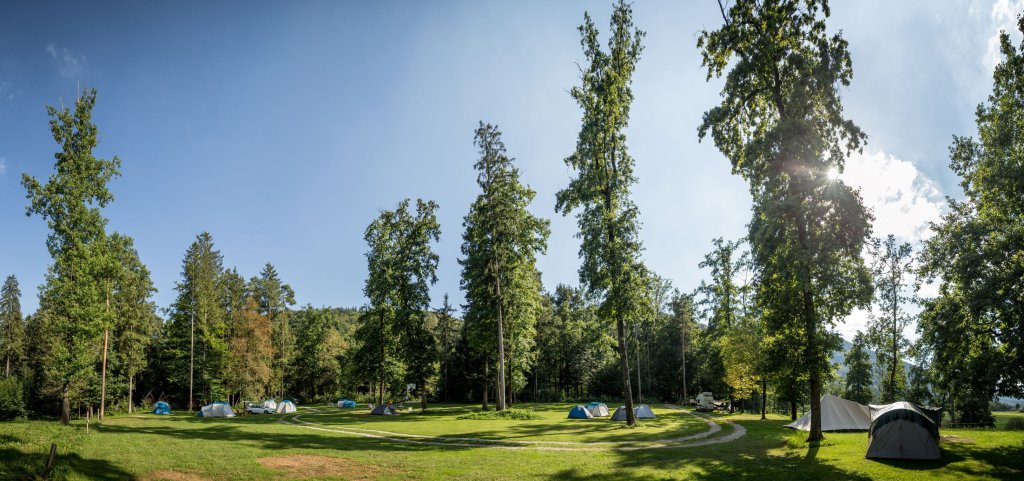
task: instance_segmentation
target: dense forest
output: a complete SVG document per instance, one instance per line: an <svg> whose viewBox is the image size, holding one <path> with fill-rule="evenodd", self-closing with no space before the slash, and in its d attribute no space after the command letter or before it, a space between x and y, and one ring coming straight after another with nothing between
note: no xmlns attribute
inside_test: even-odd
<svg viewBox="0 0 1024 481"><path fill-rule="evenodd" d="M950 149L950 168L962 179L963 199L949 199L947 212L920 249L872 229L873 216L854 189L837 178L850 154L861 150L868 136L843 114L840 92L854 76L848 46L840 34L826 34L827 3L808 1L738 2L723 10L720 29L700 32L697 44L709 79L724 77L721 102L705 112L697 135L712 142L749 186L753 201L748 234L740 239L713 239L699 264L706 276L694 291L681 291L644 262L638 209L630 194L640 187L625 133L632 99L631 76L642 56L644 32L634 25L629 4L616 3L606 46L589 14L581 26L580 83L569 92L582 111L576 148L563 160L574 176L555 199L539 199L520 173L497 125L481 122L473 134L479 157L463 159L477 174L478 195L466 211L461 230L438 224L435 201L405 198L366 223L365 305L351 308L296 306L296 293L270 262L258 273L242 273L228 265L210 234L202 232L184 250L174 303L164 308L151 301L156 288L129 234L109 230L103 209L115 200L107 186L121 175L121 160L95 158L97 91L84 89L71 107L47 107L56 150L53 171L45 182L24 174L28 214L46 222L50 232L45 242L53 261L38 292L39 310L26 315L20 305L24 287L8 275L0 297L0 416L72 417L131 412L161 399L187 411L220 399L238 404L270 397L314 404L349 396L367 402L467 402L501 410L528 401L604 400L683 403L704 390L731 401L731 409L784 412L796 418L800 406L811 406L820 438L819 397L828 392L861 402L911 401L942 406L956 423L991 425L992 397L1024 395L1024 153L1024 56L1004 32L991 97L977 108L977 136L956 136ZM580 262L578 285L545 286L537 264L551 234L547 220L531 213L550 209L577 218ZM856 308L870 308L872 320L845 353L844 377L829 357L843 345L834 327ZM430 296L440 262L459 262L464 306ZM434 250L442 231L463 239L460 258L442 260ZM936 298L917 297L922 281L940 285ZM917 325L916 343L903 336L908 325Z"/></svg>

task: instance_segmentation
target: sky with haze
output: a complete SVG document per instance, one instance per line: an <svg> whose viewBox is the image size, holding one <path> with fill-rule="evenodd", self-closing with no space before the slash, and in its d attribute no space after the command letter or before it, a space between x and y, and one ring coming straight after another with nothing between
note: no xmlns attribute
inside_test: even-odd
<svg viewBox="0 0 1024 481"><path fill-rule="evenodd" d="M209 230L226 263L250 278L269 260L294 288L300 305L362 306L365 269L363 230L380 210L393 208L403 197L433 199L440 204L439 280L432 292L436 306L445 292L460 303L458 259L463 217L476 194L473 133L479 121L497 123L526 183L538 192L532 212L552 219L550 247L539 263L545 287L579 282L575 219L554 213L554 195L573 175L563 160L574 149L581 113L567 93L578 81L578 63L583 60L577 28L587 10L606 35L612 1L456 2L5 2L0 5L0 275L19 278L26 314L38 308L37 289L51 260L45 248L46 224L40 217L26 217L22 172L45 181L53 169L53 143L44 106L72 104L78 87L98 88L94 119L101 135L96 155L122 159L122 175L109 185L116 199L104 212L110 228L131 236L158 289L155 300L161 308L172 302L184 252L198 233ZM945 196L961 197L958 179L947 167L952 135L975 135L974 109L990 92L999 29L1011 31L1014 44L1021 42L1015 24L1024 0L833 1L829 28L848 39L855 69L852 85L842 93L846 114L869 135L867 147L849 161L840 180L859 187L876 217L875 235L893 234L915 244L929 235L927 225L943 213ZM709 140L698 142L697 129L702 113L719 103L720 79L707 80L695 44L699 32L722 24L716 1L634 1L634 21L647 35L632 87L635 95L627 137L639 181L633 193L641 214L646 265L687 292L707 274L696 267L716 237L740 238L751 213L747 187ZM858 311L838 328L848 340L863 325L867 314Z"/></svg>

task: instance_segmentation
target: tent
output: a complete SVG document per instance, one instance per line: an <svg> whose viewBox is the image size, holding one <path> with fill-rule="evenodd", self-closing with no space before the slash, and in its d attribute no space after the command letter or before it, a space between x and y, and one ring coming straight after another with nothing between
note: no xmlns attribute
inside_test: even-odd
<svg viewBox="0 0 1024 481"><path fill-rule="evenodd" d="M924 408L908 402L898 402L886 405L870 405L871 420L867 458L938 460L940 456L939 447L939 426L935 419L941 415L941 410Z"/></svg>
<svg viewBox="0 0 1024 481"><path fill-rule="evenodd" d="M235 415L230 405L227 402L219 401L206 406L203 406L198 413L197 416L214 418L219 417L234 417Z"/></svg>
<svg viewBox="0 0 1024 481"><path fill-rule="evenodd" d="M370 414L373 415L395 415L397 414L393 407L390 405L381 404L373 408Z"/></svg>
<svg viewBox="0 0 1024 481"><path fill-rule="evenodd" d="M869 429L871 421L868 407L852 401L827 394L821 398L821 423L822 431L865 431ZM811 421L811 413L809 412L800 418L784 427L805 431L810 431Z"/></svg>
<svg viewBox="0 0 1024 481"><path fill-rule="evenodd" d="M171 409L168 403L163 401L159 401L154 404L153 414L162 415L167 415L171 414Z"/></svg>
<svg viewBox="0 0 1024 481"><path fill-rule="evenodd" d="M615 410L614 414L611 416L611 420L616 421L627 421L627 412L625 406L621 406Z"/></svg>
<svg viewBox="0 0 1024 481"><path fill-rule="evenodd" d="M337 402L337 406L341 408L353 408L357 406L356 402L354 400L346 399L342 399Z"/></svg>
<svg viewBox="0 0 1024 481"><path fill-rule="evenodd" d="M577 405L571 409L568 415L568 419L590 419L594 417L589 410L585 407L581 405Z"/></svg>
<svg viewBox="0 0 1024 481"><path fill-rule="evenodd" d="M276 412L279 413L292 413L296 411L296 406L291 400L286 399L277 405Z"/></svg>
<svg viewBox="0 0 1024 481"><path fill-rule="evenodd" d="M264 401L263 400L262 406L269 409L277 411L277 403L272 399L268 399Z"/></svg>
<svg viewBox="0 0 1024 481"><path fill-rule="evenodd" d="M605 417L610 415L606 404L600 403L590 403L587 407L591 414L595 417Z"/></svg>
<svg viewBox="0 0 1024 481"><path fill-rule="evenodd" d="M652 419L656 417L648 405L644 404L639 404L634 410L636 418L641 419Z"/></svg>

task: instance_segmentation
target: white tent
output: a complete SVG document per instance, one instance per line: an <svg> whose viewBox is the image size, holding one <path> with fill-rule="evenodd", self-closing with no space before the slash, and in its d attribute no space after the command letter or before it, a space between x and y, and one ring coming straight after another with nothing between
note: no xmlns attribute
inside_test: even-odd
<svg viewBox="0 0 1024 481"><path fill-rule="evenodd" d="M652 419L656 417L648 405L644 404L641 404L634 409L636 418L641 419Z"/></svg>
<svg viewBox="0 0 1024 481"><path fill-rule="evenodd" d="M286 399L279 403L278 404L276 410L277 413L292 413L296 411L296 407L292 401Z"/></svg>
<svg viewBox="0 0 1024 481"><path fill-rule="evenodd" d="M868 407L852 401L827 394L821 398L821 425L822 431L867 431L872 423ZM807 412L804 416L784 427L806 431L810 431L811 421L811 413Z"/></svg>
<svg viewBox="0 0 1024 481"><path fill-rule="evenodd" d="M235 415L230 405L225 402L215 402L200 409L198 416L214 418L219 417L234 417Z"/></svg>
<svg viewBox="0 0 1024 481"><path fill-rule="evenodd" d="M590 407L589 406L589 410L594 417L602 417L609 416L610 414L606 405L604 404L597 404Z"/></svg>
<svg viewBox="0 0 1024 481"><path fill-rule="evenodd" d="M269 409L274 410L276 411L277 407L277 403L273 400L272 399L268 399L264 401L263 400L262 406Z"/></svg>

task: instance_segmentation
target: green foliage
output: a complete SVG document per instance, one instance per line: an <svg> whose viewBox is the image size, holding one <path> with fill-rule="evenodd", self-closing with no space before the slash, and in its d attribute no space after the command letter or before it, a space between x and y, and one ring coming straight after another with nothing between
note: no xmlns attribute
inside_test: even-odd
<svg viewBox="0 0 1024 481"><path fill-rule="evenodd" d="M340 330L341 319L337 312L326 308L316 308L307 305L293 315L297 334L295 346L295 355L292 365L294 387L290 390L308 402L314 400L325 401L336 400L336 395L340 395L344 357L349 344Z"/></svg>
<svg viewBox="0 0 1024 481"><path fill-rule="evenodd" d="M406 198L392 211L383 211L368 227L364 236L369 248L366 254L369 274L364 287L364 294L369 300L369 305L364 308L361 318L362 322L355 334L358 344L353 360L360 375L376 384L378 403L383 403L387 395L397 393L396 385L403 381L417 384L425 408L426 394L435 382L438 368L436 342L426 323L430 300L429 287L436 282L436 271L439 259L430 246L440 238L440 228L436 217L437 203L418 200L415 212L410 211L410 201Z"/></svg>
<svg viewBox="0 0 1024 481"><path fill-rule="evenodd" d="M602 50L595 25L587 13L579 29L586 62L581 68L581 84L571 89L571 95L583 111L582 125L577 140L576 151L564 160L577 174L566 188L556 194L556 211L566 215L577 210L578 236L582 242L579 252L582 262L579 272L581 284L598 300L598 317L603 320L615 322L622 375L622 391L628 410L628 425L634 425L625 322L640 316L651 305L646 297L646 273L640 258L642 247L639 237L638 209L630 197L630 188L636 181L633 159L628 153L624 131L628 124L630 107L633 97L631 88L632 76L642 50L641 40L645 33L633 27L631 6L621 0L615 5L610 24L611 33L607 51Z"/></svg>
<svg viewBox="0 0 1024 481"><path fill-rule="evenodd" d="M992 94L976 110L977 138L955 136L950 150L950 168L962 178L963 200L948 199L949 208L941 223L933 226L935 235L926 242L922 254L922 275L930 280L939 280L939 297L926 302L919 325L922 341L932 354L932 372L938 390L949 397L962 422L992 422L987 402L997 390L1004 395L1023 395L1024 388L1024 283L1024 198L1021 187L1024 176L1024 139L1019 135L1024 128L1024 107L1019 98L1024 85L1024 44L1017 48L1011 44L1009 35L1003 31L1000 36L1001 63L994 69ZM1024 32L1023 18L1018 21L1018 28Z"/></svg>
<svg viewBox="0 0 1024 481"><path fill-rule="evenodd" d="M273 354L272 373L270 384L272 393L278 397L285 397L285 375L292 360L295 340L290 327L288 307L295 304L295 294L291 286L282 282L274 266L268 262L258 276L251 279L249 283L249 291L256 301L260 314L268 318L272 327Z"/></svg>
<svg viewBox="0 0 1024 481"><path fill-rule="evenodd" d="M470 420L537 420L542 419L544 417L530 409L512 408L508 408L500 411L476 411L458 416L457 419Z"/></svg>
<svg viewBox="0 0 1024 481"><path fill-rule="evenodd" d="M15 376L0 377L0 420L9 420L26 415L25 394L21 381Z"/></svg>
<svg viewBox="0 0 1024 481"><path fill-rule="evenodd" d="M37 214L46 220L50 231L46 243L53 260L40 291L40 310L46 323L47 336L41 339L49 342L42 347L44 358L40 360L40 389L45 393L62 399L62 421L68 422L71 402L82 399L95 376L95 367L98 356L96 346L105 326L109 327L110 315L105 303L108 295L110 266L106 257L106 220L99 211L114 199L106 184L119 173L120 161L115 157L111 160L96 159L92 152L98 141L96 126L92 122L92 110L95 104L96 90L85 91L76 101L74 109L49 107L51 133L61 149L55 155L55 171L44 185L28 174L23 175L22 182L30 202L26 210L27 215Z"/></svg>
<svg viewBox="0 0 1024 481"><path fill-rule="evenodd" d="M22 315L20 301L21 293L17 279L14 275L10 275L6 279L0 292L0 362L4 363L0 367L3 371L5 377L10 376L12 372L17 372L18 368L25 359L25 323Z"/></svg>
<svg viewBox="0 0 1024 481"><path fill-rule="evenodd" d="M847 42L839 35L827 36L825 20L830 13L827 2L818 0L740 0L722 12L724 24L718 30L701 32L697 41L709 79L725 75L721 104L705 113L698 132L702 139L710 133L716 146L730 160L734 172L748 181L753 201L753 216L748 228L752 257L758 277L755 301L765 321L767 358L773 370L792 383L804 373L809 377L812 412L818 412L824 374L829 371L828 349L835 344L827 330L857 306L866 305L871 293L870 275L860 254L870 233L870 217L856 191L826 174L833 168L842 171L848 153L859 150L866 136L853 122L843 118L839 89L850 84L853 72ZM819 426L812 421L811 440L821 439Z"/></svg>
<svg viewBox="0 0 1024 481"><path fill-rule="evenodd" d="M891 403L905 397L905 377L903 371L904 355L909 345L903 334L904 329L908 326L912 319L903 309L904 303L913 301L913 297L905 293L909 283L907 276L912 273L912 249L909 243L897 244L894 236L890 234L884 241L875 237L869 246L872 262L871 268L875 287L875 303L880 313L872 313L868 325L868 340L875 349L878 369L882 376L881 383L881 402Z"/></svg>
<svg viewBox="0 0 1024 481"><path fill-rule="evenodd" d="M845 392L842 397L863 404L871 403L874 397L871 388L873 384L872 371L869 354L867 348L867 340L864 334L858 331L853 340L850 348L844 357L847 368L845 387Z"/></svg>
<svg viewBox="0 0 1024 481"><path fill-rule="evenodd" d="M605 323L596 316L596 306L586 297L586 293L581 289L559 284L552 294L548 294L545 303L551 311L538 322L537 335L538 358L537 365L539 382L553 390L557 395L546 395L557 399L581 398L584 391L613 353L614 342Z"/></svg>
<svg viewBox="0 0 1024 481"><path fill-rule="evenodd" d="M481 190L464 219L461 286L466 292L465 322L471 347L481 352L494 353L497 364L498 410L505 408L507 386L513 393L525 385L525 374L533 363L535 324L541 308L541 282L536 267L536 255L545 252L549 232L548 221L536 217L527 210L536 193L527 186L520 183L519 172L507 154L497 126L480 122L474 141L481 155L474 166L478 173L477 183Z"/></svg>
<svg viewBox="0 0 1024 481"><path fill-rule="evenodd" d="M1013 431L1017 431L1024 430L1024 417L1016 416L1017 417L1012 417L1007 420L1004 426L1004 429Z"/></svg>

